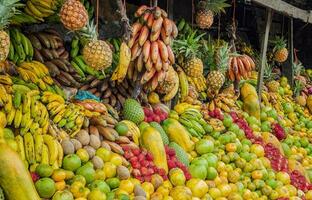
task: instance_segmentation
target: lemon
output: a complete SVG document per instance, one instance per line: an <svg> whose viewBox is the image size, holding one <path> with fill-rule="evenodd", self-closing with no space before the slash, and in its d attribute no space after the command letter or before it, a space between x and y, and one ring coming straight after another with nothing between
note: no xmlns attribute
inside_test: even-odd
<svg viewBox="0 0 312 200"><path fill-rule="evenodd" d="M116 166L118 166L122 165L122 157L119 155L114 153L114 154L111 155L110 162L112 163Z"/></svg>
<svg viewBox="0 0 312 200"><path fill-rule="evenodd" d="M101 192L99 189L95 189L91 191L88 195L87 199L90 200L106 200L106 196L105 193Z"/></svg>
<svg viewBox="0 0 312 200"><path fill-rule="evenodd" d="M126 191L129 195L130 194L132 193L134 189L134 184L130 181L132 180L121 180L120 182L119 189L122 190Z"/></svg>
<svg viewBox="0 0 312 200"><path fill-rule="evenodd" d="M202 180L197 178L193 178L191 179L187 182L186 186L191 189L192 193L193 196L201 198L202 197L208 192L208 186L205 181Z"/></svg>
<svg viewBox="0 0 312 200"><path fill-rule="evenodd" d="M110 162L106 162L105 164L104 162L103 170L107 178L111 178L116 176L116 168L117 168L115 164L114 166L114 164Z"/></svg>

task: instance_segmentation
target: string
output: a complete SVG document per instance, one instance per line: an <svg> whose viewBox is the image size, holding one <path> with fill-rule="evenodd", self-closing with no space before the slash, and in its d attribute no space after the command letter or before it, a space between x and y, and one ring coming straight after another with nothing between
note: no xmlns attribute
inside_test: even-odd
<svg viewBox="0 0 312 200"><path fill-rule="evenodd" d="M195 8L194 4L194 0L192 0L192 19L191 17L192 23L192 30L194 27L194 17L195 10L194 6Z"/></svg>
<svg viewBox="0 0 312 200"><path fill-rule="evenodd" d="M96 3L96 26L97 32L99 35L99 0L97 0Z"/></svg>

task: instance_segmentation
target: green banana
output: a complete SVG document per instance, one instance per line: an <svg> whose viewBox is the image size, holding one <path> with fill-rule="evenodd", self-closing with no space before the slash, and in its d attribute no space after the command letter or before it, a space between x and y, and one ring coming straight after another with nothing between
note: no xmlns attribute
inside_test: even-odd
<svg viewBox="0 0 312 200"><path fill-rule="evenodd" d="M202 136L205 134L205 130L204 129L198 122L194 120L190 120L193 126L192 127L196 132Z"/></svg>
<svg viewBox="0 0 312 200"><path fill-rule="evenodd" d="M71 61L71 64L78 74L83 78L85 78L85 75L83 71L79 66L78 64L73 61Z"/></svg>
<svg viewBox="0 0 312 200"><path fill-rule="evenodd" d="M25 149L23 138L21 135L17 135L15 138L16 143L17 141L18 148L17 152L18 152L20 156L23 161L26 160Z"/></svg>
<svg viewBox="0 0 312 200"><path fill-rule="evenodd" d="M21 33L19 33L21 38L21 42L23 47L23 49L25 53L26 56L27 54L27 57L30 53L30 47L28 45L27 39L25 35Z"/></svg>
<svg viewBox="0 0 312 200"><path fill-rule="evenodd" d="M182 18L179 23L178 26L178 30L179 32L183 30L184 27L186 22L184 22L186 21Z"/></svg>
<svg viewBox="0 0 312 200"><path fill-rule="evenodd" d="M22 93L18 91L14 94L13 100L13 104L15 108L19 108L20 104L21 106Z"/></svg>

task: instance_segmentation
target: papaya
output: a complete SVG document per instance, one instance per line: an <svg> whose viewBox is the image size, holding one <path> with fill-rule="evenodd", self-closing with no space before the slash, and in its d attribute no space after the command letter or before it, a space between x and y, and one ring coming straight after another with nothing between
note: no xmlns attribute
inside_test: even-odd
<svg viewBox="0 0 312 200"><path fill-rule="evenodd" d="M260 107L258 99L258 96L255 96L251 94L247 96L243 101L243 110L249 114L249 115L253 116L259 120L260 120Z"/></svg>
<svg viewBox="0 0 312 200"><path fill-rule="evenodd" d="M154 164L158 167L164 169L168 174L168 170L166 154L163 142L160 134L156 129L151 126L147 126L142 130L140 140L140 145L153 155L154 159Z"/></svg>
<svg viewBox="0 0 312 200"><path fill-rule="evenodd" d="M257 92L255 88L255 87L248 83L246 81L242 86L240 90L241 97L244 102L245 100L245 98L250 95L258 97L257 96Z"/></svg>
<svg viewBox="0 0 312 200"><path fill-rule="evenodd" d="M175 119L169 118L162 122L162 124L163 128L168 136L170 141L172 141L176 143L182 147L186 152L191 152L194 148L194 143L190 138L189 134L185 127L181 124Z"/></svg>
<svg viewBox="0 0 312 200"><path fill-rule="evenodd" d="M20 158L19 155L6 144L3 137L3 130L1 127L0 130L0 185L4 192L7 199L10 200L39 200L41 199L36 191L36 190L31 177L23 162Z"/></svg>

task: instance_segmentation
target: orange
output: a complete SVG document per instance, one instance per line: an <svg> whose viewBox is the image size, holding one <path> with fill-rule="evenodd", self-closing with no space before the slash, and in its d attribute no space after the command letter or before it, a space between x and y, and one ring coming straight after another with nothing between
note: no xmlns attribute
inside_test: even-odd
<svg viewBox="0 0 312 200"><path fill-rule="evenodd" d="M253 179L262 179L263 175L262 171L260 170L256 170L251 173Z"/></svg>
<svg viewBox="0 0 312 200"><path fill-rule="evenodd" d="M65 189L66 185L65 181L64 180L62 181L56 182L55 185L57 191L60 191Z"/></svg>

